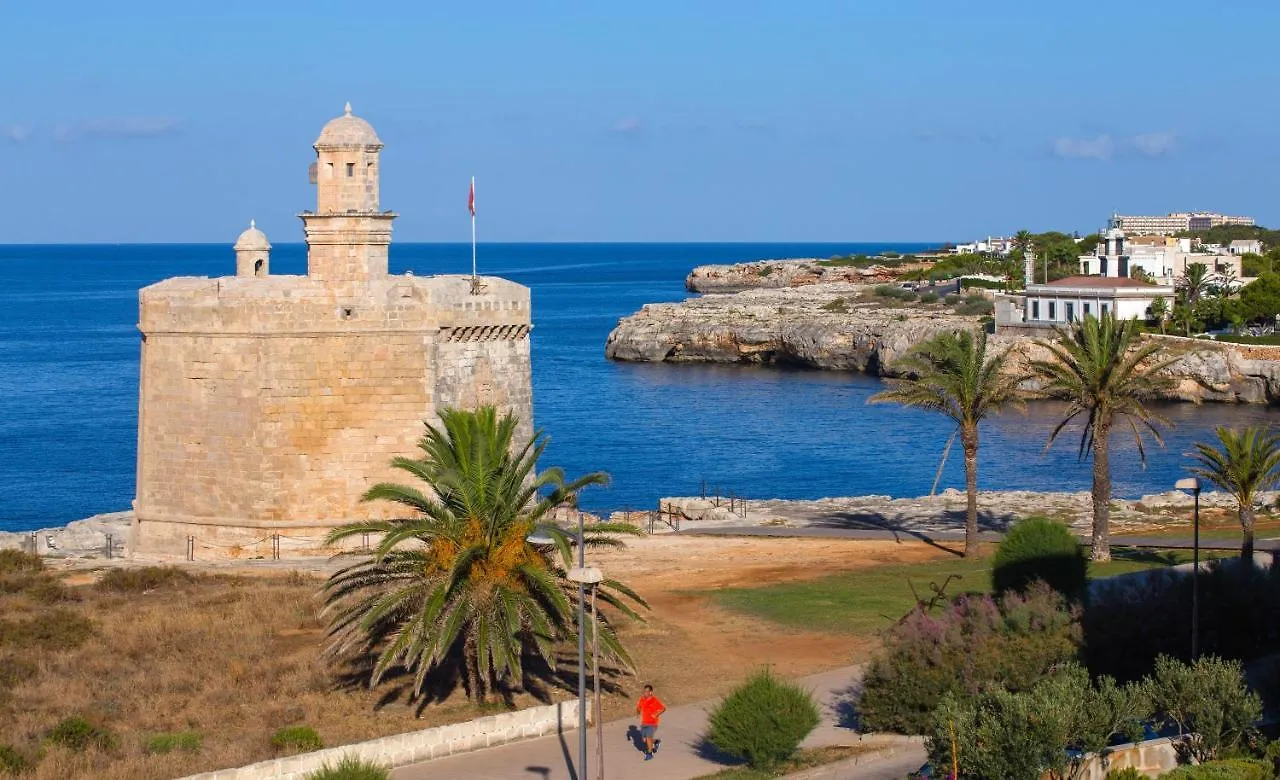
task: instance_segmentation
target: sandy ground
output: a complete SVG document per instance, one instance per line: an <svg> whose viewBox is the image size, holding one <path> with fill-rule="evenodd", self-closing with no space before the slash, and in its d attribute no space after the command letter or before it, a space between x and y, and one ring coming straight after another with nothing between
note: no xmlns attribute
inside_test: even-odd
<svg viewBox="0 0 1280 780"><path fill-rule="evenodd" d="M622 620L619 631L635 660L636 675L617 677L618 689L605 699L606 716L619 717L630 712L633 698L644 683L651 683L673 704L702 700L722 694L754 670L766 666L786 677L803 676L865 660L874 646L875 638L795 630L723 609L698 592L727 587L757 586L806 579L882 564L918 561L948 556L946 552L922 542L752 537L681 536L662 534L629 538L625 548L591 550L588 563L636 589L651 605L645 624ZM312 576L328 576L340 563L314 558L297 560L178 562L182 566L209 573L275 577L292 570ZM89 560L49 561L75 584L91 582L102 567L155 564L159 561Z"/></svg>

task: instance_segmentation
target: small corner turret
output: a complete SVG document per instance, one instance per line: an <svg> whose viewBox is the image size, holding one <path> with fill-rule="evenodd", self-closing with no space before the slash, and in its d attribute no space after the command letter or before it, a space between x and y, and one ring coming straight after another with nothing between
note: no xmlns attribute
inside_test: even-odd
<svg viewBox="0 0 1280 780"><path fill-rule="evenodd" d="M269 273L269 254L271 246L266 236L261 230L257 229L255 221L251 220L249 228L241 233L234 245L234 249L236 256L236 277L266 277Z"/></svg>

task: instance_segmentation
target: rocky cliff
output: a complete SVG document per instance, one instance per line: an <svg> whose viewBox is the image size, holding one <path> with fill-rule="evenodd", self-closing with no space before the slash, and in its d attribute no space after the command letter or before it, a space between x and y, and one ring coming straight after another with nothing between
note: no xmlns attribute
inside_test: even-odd
<svg viewBox="0 0 1280 780"><path fill-rule="evenodd" d="M849 266L822 266L817 259L791 259L787 260L764 260L756 262L730 265L706 265L697 267L686 277L685 284L688 290L701 293L732 293L755 289L778 289L825 283L878 283L892 280L897 275L883 266L860 268Z"/></svg>
<svg viewBox="0 0 1280 780"><path fill-rule="evenodd" d="M690 299L680 303L646 305L641 311L622 319L606 340L606 357L613 360L647 362L695 362L793 365L820 369L861 371L879 376L894 376L893 362L914 345L942 331L982 327L977 317L958 316L941 304L890 304L873 297L868 286L835 283L783 289L759 289ZM1178 361L1168 369L1175 382L1169 397L1174 400L1280 404L1280 347L1252 347L1155 335ZM1012 362L1049 356L1032 338L998 335L990 340L994 349L1017 349L1021 357Z"/></svg>
<svg viewBox="0 0 1280 780"><path fill-rule="evenodd" d="M639 312L623 319L606 340L606 357L616 360L650 362L695 362L789 364L823 369L863 371L879 375L890 373L890 365L911 346L941 331L978 327L977 318L949 315L941 307L922 318L866 300L867 287L839 283L810 286L799 290L752 290L730 295L708 296L671 304L648 304Z"/></svg>

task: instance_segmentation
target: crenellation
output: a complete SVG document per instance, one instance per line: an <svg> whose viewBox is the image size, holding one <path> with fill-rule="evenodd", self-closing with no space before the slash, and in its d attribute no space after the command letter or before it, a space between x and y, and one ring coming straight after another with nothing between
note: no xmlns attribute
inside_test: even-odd
<svg viewBox="0 0 1280 780"><path fill-rule="evenodd" d="M239 554L273 533L314 542L309 548L321 553L319 541L332 526L355 519L393 516L393 508L358 501L373 483L399 478L387 465L394 455L413 455L425 420L433 420L441 407L494 403L517 411L524 434L532 433L528 289L506 280L485 277L476 296L470 276L389 276L386 272L392 213L377 210L380 142L368 124L348 113L326 126L315 146L318 155L317 210L302 215L308 246L307 276L269 275L269 244L253 224L236 243L236 277L174 277L140 291L139 327L143 334L135 540L140 552L176 556L186 553L188 537L197 540L197 557ZM351 169L352 183L328 178L328 162L347 179L346 162L369 164Z"/></svg>

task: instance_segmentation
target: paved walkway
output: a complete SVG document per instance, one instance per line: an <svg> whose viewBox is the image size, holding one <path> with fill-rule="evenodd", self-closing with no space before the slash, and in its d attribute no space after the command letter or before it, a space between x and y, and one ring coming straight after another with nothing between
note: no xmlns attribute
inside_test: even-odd
<svg viewBox="0 0 1280 780"><path fill-rule="evenodd" d="M629 719L604 724L605 776L609 780L688 780L718 771L726 766L701 746L707 715L713 701L671 707L662 719L660 748L653 761L644 762L642 753L633 741L637 720ZM391 773L392 780L438 780L446 778L467 778L471 780L579 780L574 770L578 754L578 734L575 729L559 735L548 736L398 768ZM852 666L804 678L801 683L813 691L821 706L824 720L804 744L810 747L858 743L860 735L840 725L839 705L860 676L861 666ZM925 761L921 744L892 737L895 750L882 761L868 761L857 768L857 773L843 776L873 779L903 777L900 767L917 768ZM595 728L588 731L588 773L582 780L597 779Z"/></svg>

